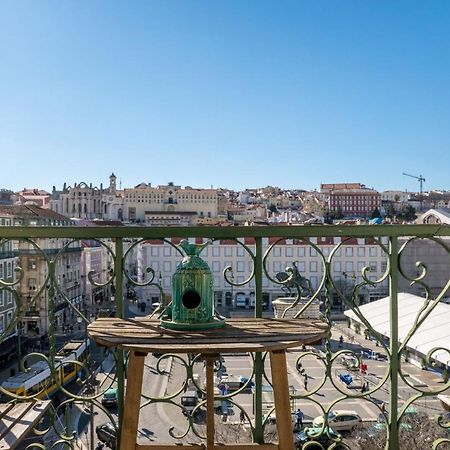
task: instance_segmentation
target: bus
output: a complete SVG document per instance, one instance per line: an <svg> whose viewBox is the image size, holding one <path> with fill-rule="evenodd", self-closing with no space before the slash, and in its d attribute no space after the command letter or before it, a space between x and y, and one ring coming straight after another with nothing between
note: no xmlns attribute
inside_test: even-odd
<svg viewBox="0 0 450 450"><path fill-rule="evenodd" d="M57 375L58 383L55 382L48 365L45 361L38 361L29 366L27 372L20 372L4 381L1 385L3 389L16 395L21 396L35 396L40 399L47 398L56 393L59 389L59 385L65 386L75 379L76 379L81 368L80 365L75 364L74 360L83 363L89 358L89 340L75 340L67 343L55 354L55 367Z"/></svg>

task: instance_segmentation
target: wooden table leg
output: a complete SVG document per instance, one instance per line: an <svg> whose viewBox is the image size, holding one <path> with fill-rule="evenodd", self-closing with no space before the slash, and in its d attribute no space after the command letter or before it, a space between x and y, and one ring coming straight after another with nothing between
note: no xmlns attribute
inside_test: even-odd
<svg viewBox="0 0 450 450"><path fill-rule="evenodd" d="M214 448L215 429L214 424L214 362L218 357L218 355L205 355L206 365L206 397L207 419L207 450L213 450Z"/></svg>
<svg viewBox="0 0 450 450"><path fill-rule="evenodd" d="M271 351L270 356L273 388L276 418L276 423L279 446L279 450L294 450L293 432L290 401L289 396L289 389L287 373L287 368L285 350L280 351Z"/></svg>
<svg viewBox="0 0 450 450"><path fill-rule="evenodd" d="M136 448L137 438L137 431L139 420L140 404L140 400L142 388L143 372L146 353L131 351L129 358L129 363L127 373L127 382L124 406L124 413L122 427L121 431L120 448L126 450L131 450Z"/></svg>

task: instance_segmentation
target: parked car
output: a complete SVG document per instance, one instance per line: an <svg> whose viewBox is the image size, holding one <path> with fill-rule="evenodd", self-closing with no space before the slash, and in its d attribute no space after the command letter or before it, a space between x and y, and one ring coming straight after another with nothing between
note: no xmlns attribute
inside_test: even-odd
<svg viewBox="0 0 450 450"><path fill-rule="evenodd" d="M328 426L333 428L333 430L338 431L350 431L362 422L361 418L355 411L347 410L333 410L328 413ZM317 416L313 421L313 427L322 427L324 422L324 416Z"/></svg>
<svg viewBox="0 0 450 450"><path fill-rule="evenodd" d="M117 407L118 405L117 390L116 388L109 388L109 389L105 391L103 395L101 400L102 404L103 405L107 407Z"/></svg>
<svg viewBox="0 0 450 450"><path fill-rule="evenodd" d="M115 427L111 423L107 422L107 423L97 426L96 429L97 438L107 446L113 450L115 450L117 446L117 433Z"/></svg>
<svg viewBox="0 0 450 450"><path fill-rule="evenodd" d="M295 434L295 441L296 447L301 449L305 443L310 442L317 442L317 447L313 444L308 444L307 448L313 450L327 448L334 443L335 443L339 436L333 429L329 427L328 430L324 430L320 427L307 427L300 431ZM338 443L332 448L337 450L343 448Z"/></svg>
<svg viewBox="0 0 450 450"><path fill-rule="evenodd" d="M272 412L272 413L267 416L267 420L266 420L266 416L263 417L263 420L270 424L276 424L276 420L277 420L275 411ZM297 421L297 418L295 412L291 412L292 428L294 429L296 425Z"/></svg>
<svg viewBox="0 0 450 450"><path fill-rule="evenodd" d="M98 309L98 317L101 318L115 317L116 315L116 309L115 307L107 308L103 307Z"/></svg>
<svg viewBox="0 0 450 450"><path fill-rule="evenodd" d="M198 393L195 389L190 391L186 391L181 398L181 404L184 408L183 413L187 413L190 414L192 413L199 402L199 398Z"/></svg>

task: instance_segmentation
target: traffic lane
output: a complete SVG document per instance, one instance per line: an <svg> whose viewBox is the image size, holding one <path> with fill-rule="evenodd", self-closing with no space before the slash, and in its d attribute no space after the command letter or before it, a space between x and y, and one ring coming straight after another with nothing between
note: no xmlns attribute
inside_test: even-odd
<svg viewBox="0 0 450 450"><path fill-rule="evenodd" d="M173 442L173 438L169 434L168 430L174 423L172 411L168 410L162 402L152 402L140 409L140 415L138 441L143 444L148 444L154 441L165 442ZM148 403L150 398L164 398L170 391L168 382L170 377L175 378L174 373L173 361L171 356L159 358L150 354L145 358L144 369L143 384L141 401L141 405ZM158 360L159 362L159 367L163 374L158 373Z"/></svg>

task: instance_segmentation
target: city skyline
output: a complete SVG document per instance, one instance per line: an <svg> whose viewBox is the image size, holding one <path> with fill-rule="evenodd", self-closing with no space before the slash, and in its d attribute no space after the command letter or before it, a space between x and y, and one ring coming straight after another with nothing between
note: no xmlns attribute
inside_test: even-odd
<svg viewBox="0 0 450 450"><path fill-rule="evenodd" d="M122 191L125 189L133 189L143 183L147 184L149 187L156 188L159 186L167 186L170 184L181 187L181 189L190 188L203 190L204 189L221 189L239 192L247 190L256 190L265 188L270 186L276 188L287 191L291 190L308 191L312 192L321 190L321 183L311 189L306 189L301 186L279 186L267 183L259 186L248 186L238 189L231 186L202 186L191 183L183 184L178 183L177 180L168 180L156 183L151 180L135 180L135 182L129 185L124 185L120 176L116 170L109 174L114 174L117 178L117 190ZM51 184L32 186L24 184L22 188L16 189L12 189L6 186L0 186L0 189L7 189L17 193L23 190L32 190L34 189L43 190L51 194L54 186L57 191L62 191L64 187L72 187L85 183L89 186L100 188L101 184L106 191L109 187L109 177L105 172L105 176L98 175L99 182L95 183L87 179L79 179L72 182L66 180L60 185ZM359 183L368 189L372 189L379 192L384 192L375 186L369 186L364 183L364 180L358 179L351 179L338 182L335 184L343 183L350 184L355 183ZM399 191L419 194L419 180L415 180L417 189L401 189L394 187L386 189L385 191ZM423 193L434 191L432 189L426 189L424 181ZM328 180L324 183L333 184L333 180ZM449 191L450 189L443 189L443 191Z"/></svg>
<svg viewBox="0 0 450 450"><path fill-rule="evenodd" d="M319 189L321 183L357 181L381 191L389 189L419 191L419 182L401 174L405 172L425 177L424 190L449 189L445 163L450 141L449 121L450 35L448 2L403 1L391 3L349 1L344 4L321 1L276 3L267 1L212 3L198 2L100 2L90 3L5 1L0 4L0 55L4 69L0 73L0 149L3 169L1 187L18 191L25 187L48 189L85 180L99 186L113 170L125 187L144 182L160 185L171 181L184 186L241 189L272 185L284 188Z"/></svg>

